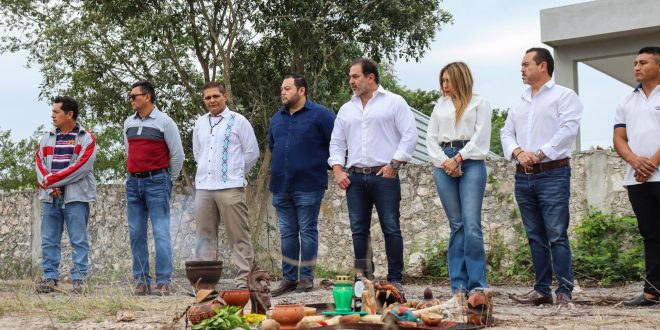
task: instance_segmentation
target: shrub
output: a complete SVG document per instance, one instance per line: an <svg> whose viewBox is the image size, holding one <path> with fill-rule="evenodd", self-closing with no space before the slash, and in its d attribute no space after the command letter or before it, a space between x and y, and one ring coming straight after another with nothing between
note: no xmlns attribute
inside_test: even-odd
<svg viewBox="0 0 660 330"><path fill-rule="evenodd" d="M643 242L638 230L636 218L632 217L619 217L599 212L592 212L588 217L582 220L575 230L575 238L573 242L573 262L576 275L583 278L595 280L602 285L608 285L614 282L640 280L644 270L644 251Z"/></svg>

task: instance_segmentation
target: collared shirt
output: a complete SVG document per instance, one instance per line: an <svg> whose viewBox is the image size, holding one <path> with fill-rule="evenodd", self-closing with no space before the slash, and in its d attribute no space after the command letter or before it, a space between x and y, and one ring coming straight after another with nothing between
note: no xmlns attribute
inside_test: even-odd
<svg viewBox="0 0 660 330"><path fill-rule="evenodd" d="M178 127L171 118L154 107L153 111L149 114L146 118L142 119L137 112L126 119L124 123L124 132L123 130L125 148L127 155L127 168L130 173L144 172L161 169L169 169L172 181L174 182L180 173L184 160L184 154Z"/></svg>
<svg viewBox="0 0 660 330"><path fill-rule="evenodd" d="M259 155L259 146L253 128L247 119L240 114L226 108L219 115L215 117L208 113L198 118L195 123L193 131L193 152L197 167L195 179L196 189L209 190L215 190L242 187L248 184L245 176L257 162Z"/></svg>
<svg viewBox="0 0 660 330"><path fill-rule="evenodd" d="M307 99L303 107L291 115L287 107L282 107L273 115L269 127L268 138L269 148L272 153L270 191L276 193L300 191L309 192L327 189L328 179L327 160L329 156L329 145L335 119L334 114L322 105L314 103Z"/></svg>
<svg viewBox="0 0 660 330"><path fill-rule="evenodd" d="M660 149L660 85L655 87L648 97L644 94L640 84L635 90L625 97L617 108L614 128L622 127L626 129L626 134L628 141L628 145L633 153L639 156L650 158ZM634 177L634 169L629 165L623 183L624 186L639 184ZM660 165L655 172L649 177L648 182L660 182Z"/></svg>
<svg viewBox="0 0 660 330"><path fill-rule="evenodd" d="M489 103L481 96L474 94L459 121L455 125L456 110L450 96L442 97L435 106L430 119L427 134L427 150L432 161L436 167L441 167L442 163L448 158L442 149L439 143L461 140L470 140L459 152L464 159L482 160L486 158L490 149L490 142L492 109Z"/></svg>
<svg viewBox="0 0 660 330"><path fill-rule="evenodd" d="M504 155L509 160L513 159L512 151L519 147L528 152L535 152L541 149L546 157L542 162L556 160L571 157L573 147L579 128L583 107L576 93L572 90L556 84L552 81L547 81L533 98L531 94L531 87L527 88L521 97L520 103L514 108L509 111L505 124L501 131L501 138Z"/></svg>
<svg viewBox="0 0 660 330"><path fill-rule="evenodd" d="M339 109L335 123L330 144L330 156L327 163L331 166L337 164L347 167L372 167L386 165L393 159L401 161L409 161L412 157L417 141L417 130L414 116L405 100L400 96L385 90L380 85L364 108L359 96L355 95ZM346 151L349 155L346 160Z"/></svg>

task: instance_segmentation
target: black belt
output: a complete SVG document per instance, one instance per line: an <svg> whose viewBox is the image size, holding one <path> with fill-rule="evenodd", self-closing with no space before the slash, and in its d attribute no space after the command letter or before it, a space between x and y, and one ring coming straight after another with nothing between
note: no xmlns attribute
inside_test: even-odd
<svg viewBox="0 0 660 330"><path fill-rule="evenodd" d="M141 172L129 173L129 175L138 178L144 178L148 177L165 172L167 172L167 169L159 169L155 170L148 171L144 172Z"/></svg>
<svg viewBox="0 0 660 330"><path fill-rule="evenodd" d="M562 167L570 166L570 161L568 157L563 159L541 163L534 164L531 169L525 169L522 165L518 164L516 168L517 173L532 174L537 174L546 171Z"/></svg>
<svg viewBox="0 0 660 330"><path fill-rule="evenodd" d="M452 148L463 147L471 140L454 140L456 141L442 142L440 144L441 148L443 148L443 149L448 147Z"/></svg>
<svg viewBox="0 0 660 330"><path fill-rule="evenodd" d="M349 173L371 174L375 174L379 172L384 166L377 166L373 167L350 167L348 170Z"/></svg>

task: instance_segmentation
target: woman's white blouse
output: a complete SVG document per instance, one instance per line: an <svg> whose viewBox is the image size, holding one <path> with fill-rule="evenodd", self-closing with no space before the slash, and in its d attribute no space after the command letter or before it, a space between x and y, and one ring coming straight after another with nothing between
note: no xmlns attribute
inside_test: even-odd
<svg viewBox="0 0 660 330"><path fill-rule="evenodd" d="M472 98L461 118L455 126L454 121L456 111L453 103L450 97L443 97L439 99L432 113L429 124L427 134L427 149L434 166L441 167L442 163L448 159L441 147L439 143L460 140L471 140L459 151L463 159L481 160L486 158L490 148L491 126L492 109L489 103L483 98L475 94Z"/></svg>

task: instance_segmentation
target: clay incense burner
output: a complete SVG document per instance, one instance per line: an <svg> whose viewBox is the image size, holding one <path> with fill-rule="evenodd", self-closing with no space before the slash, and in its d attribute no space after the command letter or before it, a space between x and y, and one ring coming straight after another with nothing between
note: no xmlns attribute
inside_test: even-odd
<svg viewBox="0 0 660 330"><path fill-rule="evenodd" d="M221 277L223 265L222 261L189 261L185 262L186 270L186 276L196 293L199 289L205 289L214 290L216 285Z"/></svg>
<svg viewBox="0 0 660 330"><path fill-rule="evenodd" d="M238 307L242 310L249 300L250 298L250 289L234 289L222 291L220 295L223 300L229 305Z"/></svg>
<svg viewBox="0 0 660 330"><path fill-rule="evenodd" d="M291 330L296 329L297 324L304 316L304 307L302 303L282 303L277 305L276 304L272 313L272 318L280 324L282 330Z"/></svg>

